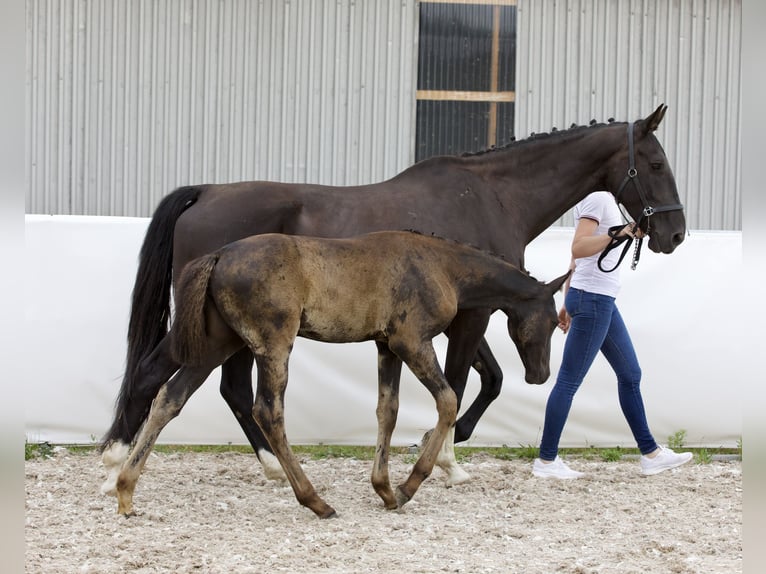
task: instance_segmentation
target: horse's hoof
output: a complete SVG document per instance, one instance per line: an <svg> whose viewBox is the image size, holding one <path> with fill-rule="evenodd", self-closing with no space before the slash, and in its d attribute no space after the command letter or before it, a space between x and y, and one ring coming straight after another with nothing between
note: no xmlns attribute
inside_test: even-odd
<svg viewBox="0 0 766 574"><path fill-rule="evenodd" d="M268 480L280 482L287 482L287 477L283 469L275 455L265 450L261 450L257 455L265 475Z"/></svg>
<svg viewBox="0 0 766 574"><path fill-rule="evenodd" d="M395 493L397 504L397 508L403 507L406 503L410 501L411 497L407 495L402 491L400 487L397 487Z"/></svg>
<svg viewBox="0 0 766 574"><path fill-rule="evenodd" d="M458 466L453 466L448 472L448 476L445 484L447 488L465 483L470 481L471 477L468 473Z"/></svg>
<svg viewBox="0 0 766 574"><path fill-rule="evenodd" d="M112 496L117 497L116 480L114 480L108 480L104 482L100 488L101 495Z"/></svg>

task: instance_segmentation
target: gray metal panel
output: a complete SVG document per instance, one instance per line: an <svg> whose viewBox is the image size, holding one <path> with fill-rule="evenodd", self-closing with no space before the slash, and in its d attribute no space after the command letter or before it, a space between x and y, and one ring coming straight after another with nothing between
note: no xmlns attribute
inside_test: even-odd
<svg viewBox="0 0 766 574"><path fill-rule="evenodd" d="M659 103L669 104L668 114L657 133L674 171L690 229L741 230L740 137L740 80L741 0L519 0L518 61L516 107L516 136L520 138L538 132L612 117L621 122L647 116ZM572 225L570 213L560 220L560 224Z"/></svg>
<svg viewBox="0 0 766 574"><path fill-rule="evenodd" d="M346 185L377 181L394 175L412 163L414 149L417 12L414 0L391 2L384 0L168 0L161 2L145 0L28 0L27 9L28 182L27 212L45 213L148 216L163 195L182 184L260 179Z"/></svg>

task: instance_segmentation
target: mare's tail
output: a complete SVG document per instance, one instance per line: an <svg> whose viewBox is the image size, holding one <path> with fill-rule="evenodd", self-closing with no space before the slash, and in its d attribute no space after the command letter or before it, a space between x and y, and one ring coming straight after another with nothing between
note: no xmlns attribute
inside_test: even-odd
<svg viewBox="0 0 766 574"><path fill-rule="evenodd" d="M219 258L219 253L212 253L199 258L186 265L178 281L176 292L176 313L171 335L171 351L176 361L182 364L191 365L199 365L202 361L207 348L206 341L205 306L209 280Z"/></svg>
<svg viewBox="0 0 766 574"><path fill-rule="evenodd" d="M116 439L129 445L138 429L129 429L126 416L126 411L134 393L137 370L141 362L159 343L167 333L170 316L170 300L172 281L173 238L176 221L183 212L195 202L203 191L203 187L181 187L167 195L159 204L149 224L139 257L139 263L132 298L128 330L128 347L125 373L116 403L114 422L102 440L102 450Z"/></svg>

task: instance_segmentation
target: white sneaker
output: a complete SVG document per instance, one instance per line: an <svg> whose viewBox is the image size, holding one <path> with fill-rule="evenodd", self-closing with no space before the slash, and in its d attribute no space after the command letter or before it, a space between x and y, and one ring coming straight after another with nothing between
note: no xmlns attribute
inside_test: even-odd
<svg viewBox="0 0 766 574"><path fill-rule="evenodd" d="M570 469L558 455L553 462L545 463L539 458L535 459L533 466L533 475L537 477L544 478L575 479L584 476L584 473Z"/></svg>
<svg viewBox="0 0 766 574"><path fill-rule="evenodd" d="M651 458L643 455L640 459L641 472L645 475L653 475L682 465L690 461L693 457L692 452L676 453L671 449L660 446L660 451L655 457Z"/></svg>

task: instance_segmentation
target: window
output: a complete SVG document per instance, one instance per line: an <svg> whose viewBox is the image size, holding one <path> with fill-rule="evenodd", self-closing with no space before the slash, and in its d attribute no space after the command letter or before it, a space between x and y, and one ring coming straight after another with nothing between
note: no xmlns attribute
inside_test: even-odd
<svg viewBox="0 0 766 574"><path fill-rule="evenodd" d="M440 154L458 154L506 144L513 138L514 120L516 28L516 0L466 0L462 2L422 0L420 6L420 18L417 105L416 161Z"/></svg>

